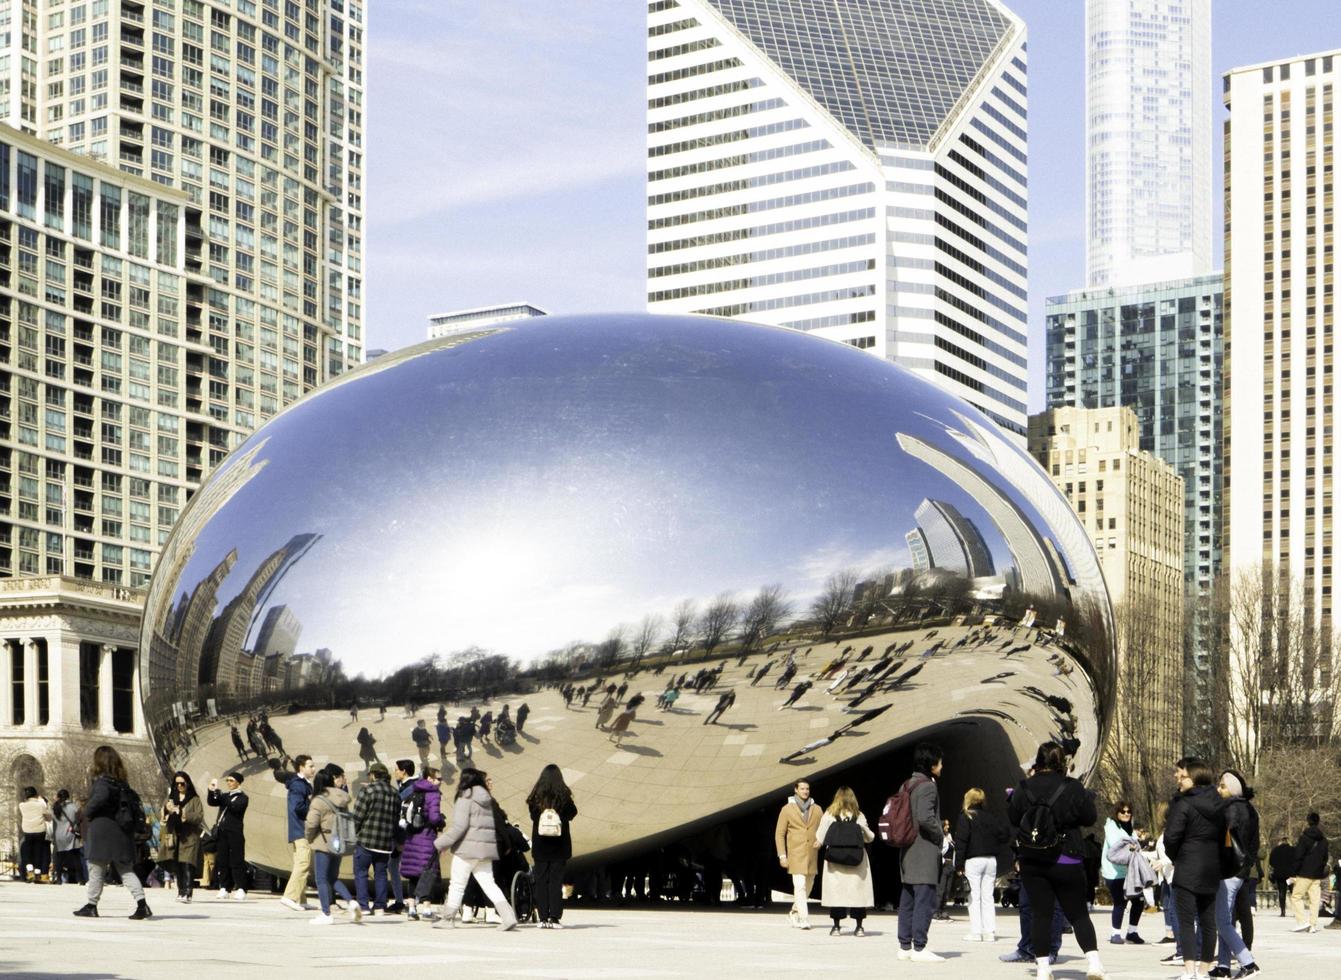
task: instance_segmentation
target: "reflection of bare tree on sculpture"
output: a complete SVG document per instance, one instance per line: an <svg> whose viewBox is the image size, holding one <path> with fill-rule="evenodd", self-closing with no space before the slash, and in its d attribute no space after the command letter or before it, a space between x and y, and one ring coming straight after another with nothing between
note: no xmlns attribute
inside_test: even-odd
<svg viewBox="0 0 1341 980"><path fill-rule="evenodd" d="M655 614L647 614L642 619L634 635L631 646L631 652L633 660L633 668L637 669L641 664L645 656L652 650L661 631L662 623L662 617Z"/></svg>
<svg viewBox="0 0 1341 980"><path fill-rule="evenodd" d="M785 598L782 586L778 584L763 587L746 608L742 623L741 641L739 649L742 654L748 652L758 643L775 632L779 624L790 613L790 605Z"/></svg>
<svg viewBox="0 0 1341 980"><path fill-rule="evenodd" d="M854 590L859 578L858 571L850 568L832 574L827 578L823 589L810 606L812 616L822 636L827 637L832 633L844 616L851 608Z"/></svg>
<svg viewBox="0 0 1341 980"><path fill-rule="evenodd" d="M686 651L693 634L693 630L697 620L697 610L696 605L692 600L686 599L678 603L673 614L673 634L669 643L668 652L672 655L680 651Z"/></svg>
<svg viewBox="0 0 1341 980"><path fill-rule="evenodd" d="M721 644L738 620L739 610L730 593L721 593L709 604L698 624L700 635L699 642L705 654L709 655Z"/></svg>

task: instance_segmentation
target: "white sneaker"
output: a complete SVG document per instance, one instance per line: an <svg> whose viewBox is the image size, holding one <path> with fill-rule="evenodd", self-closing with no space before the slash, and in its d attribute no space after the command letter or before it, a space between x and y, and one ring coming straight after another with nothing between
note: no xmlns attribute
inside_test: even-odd
<svg viewBox="0 0 1341 980"><path fill-rule="evenodd" d="M221 888L218 892L216 898L219 899L226 899L229 897L229 893L227 889Z"/></svg>
<svg viewBox="0 0 1341 980"><path fill-rule="evenodd" d="M1316 933L1321 931L1320 927L1316 925L1312 925L1308 930L1309 934Z"/></svg>
<svg viewBox="0 0 1341 980"><path fill-rule="evenodd" d="M235 901L241 902L246 900L246 894L245 890L239 888L233 892L231 897Z"/></svg>
<svg viewBox="0 0 1341 980"><path fill-rule="evenodd" d="M904 949L900 948L897 954L897 959L903 961L911 960L913 956L913 951L910 949Z"/></svg>
<svg viewBox="0 0 1341 980"><path fill-rule="evenodd" d="M1306 925L1299 925L1295 927L1290 931L1297 933L1309 932L1312 927Z"/></svg>
<svg viewBox="0 0 1341 980"><path fill-rule="evenodd" d="M381 908L374 908L371 913L372 917L379 918L384 917L386 914L385 910Z"/></svg>
<svg viewBox="0 0 1341 980"><path fill-rule="evenodd" d="M983 935L982 940L983 942L992 943L996 943L996 937L994 933L989 932Z"/></svg>
<svg viewBox="0 0 1341 980"><path fill-rule="evenodd" d="M334 924L334 917L328 914L319 914L310 920L310 924L321 926L330 925Z"/></svg>
<svg viewBox="0 0 1341 980"><path fill-rule="evenodd" d="M560 922L556 921L551 921L549 924L549 928L559 930L561 930L565 928Z"/></svg>
<svg viewBox="0 0 1341 980"><path fill-rule="evenodd" d="M931 963L944 962L945 958L928 949L921 950L911 952L910 959L915 962Z"/></svg>
<svg viewBox="0 0 1341 980"><path fill-rule="evenodd" d="M798 920L797 928L801 930L809 930L812 928L808 918L802 918Z"/></svg>
<svg viewBox="0 0 1341 980"><path fill-rule="evenodd" d="M485 923L498 924L501 920L499 914L495 909L490 908L485 910Z"/></svg>
<svg viewBox="0 0 1341 980"><path fill-rule="evenodd" d="M462 923L472 923L474 920L474 910L467 908L463 908L460 914L460 919Z"/></svg>
<svg viewBox="0 0 1341 980"><path fill-rule="evenodd" d="M354 902L351 909L352 919L355 924L359 924L362 922L364 914L361 906Z"/></svg>
<svg viewBox="0 0 1341 980"><path fill-rule="evenodd" d="M788 910L788 922L791 927L796 927L799 921L799 914L795 908L793 908Z"/></svg>
<svg viewBox="0 0 1341 980"><path fill-rule="evenodd" d="M283 897L279 900L281 905L291 910L300 912L307 911L307 907L303 904L290 899L286 897Z"/></svg>

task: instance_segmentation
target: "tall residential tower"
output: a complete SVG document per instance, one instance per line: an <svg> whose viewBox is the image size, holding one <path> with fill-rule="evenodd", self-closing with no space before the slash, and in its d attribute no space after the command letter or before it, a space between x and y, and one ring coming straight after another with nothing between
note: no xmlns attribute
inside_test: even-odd
<svg viewBox="0 0 1341 980"><path fill-rule="evenodd" d="M223 455L251 430L322 381L362 361L363 9L352 0L0 0L0 120L5 148L0 170L4 203L0 317L4 330L0 406L8 420L0 445L0 464L11 492L0 508L0 551L9 554L0 574L67 574L141 586L179 508Z"/></svg>
<svg viewBox="0 0 1341 980"><path fill-rule="evenodd" d="M1086 119L1088 283L1093 288L1201 276L1213 270L1211 145L1212 139L1211 0L1086 0Z"/></svg>
<svg viewBox="0 0 1341 980"><path fill-rule="evenodd" d="M1022 22L996 0L861 0L845 4L796 0L653 0L648 7L648 304L653 312L698 312L786 325L840 340L906 366L967 400L1023 438L1026 420L1027 266L1027 92L1025 31Z"/></svg>

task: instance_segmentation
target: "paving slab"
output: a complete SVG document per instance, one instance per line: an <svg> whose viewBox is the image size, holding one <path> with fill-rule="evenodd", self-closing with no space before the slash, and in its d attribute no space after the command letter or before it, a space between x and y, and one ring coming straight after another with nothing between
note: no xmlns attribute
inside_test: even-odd
<svg viewBox="0 0 1341 980"><path fill-rule="evenodd" d="M288 911L268 895L237 903L203 896L186 906L160 888L148 892L155 916L145 923L126 920L133 905L124 889L110 887L104 895L99 920L75 919L70 913L84 901L81 887L0 882L0 978L186 978L411 977L460 975L451 968L465 967L473 979L516 977L591 980L653 978L732 978L791 975L799 970L808 976L972 978L976 980L1029 980L1033 971L996 960L1018 938L1018 919L1011 909L1001 911L997 944L967 943L967 923L961 911L954 922L933 924L931 947L948 958L941 965L897 962L894 914L871 913L866 938L832 937L818 908L811 916L816 927L807 933L787 927L783 904L766 913L677 907L623 908L573 905L565 912L565 931L549 931L527 926L507 934L482 924L445 930L395 917L317 927L309 924L310 915ZM1257 916L1256 950L1267 976L1334 977L1341 966L1341 929L1300 936L1289 932L1294 922L1269 911ZM1169 946L1112 946L1105 943L1100 949L1112 980L1173 978L1181 971L1158 964ZM1085 961L1069 936L1054 975L1061 980L1083 980ZM1148 940L1163 935L1159 920L1151 913L1142 925ZM1107 909L1093 915L1100 936L1107 935Z"/></svg>

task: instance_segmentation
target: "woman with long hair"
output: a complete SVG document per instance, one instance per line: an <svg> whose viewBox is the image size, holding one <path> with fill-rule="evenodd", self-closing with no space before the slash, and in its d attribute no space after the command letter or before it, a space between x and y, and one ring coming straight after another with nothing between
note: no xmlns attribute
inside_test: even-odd
<svg viewBox="0 0 1341 980"><path fill-rule="evenodd" d="M317 772L314 778L312 795L304 826L305 836L313 852L315 876L321 912L311 922L315 925L328 925L334 922L331 912L343 854L331 851L331 841L335 833L337 813L348 808L349 793L336 782L344 773L337 767L328 766ZM356 924L363 918L360 904L350 901L350 911Z"/></svg>
<svg viewBox="0 0 1341 980"><path fill-rule="evenodd" d="M1226 847L1216 899L1216 921L1218 937L1218 965L1211 976L1229 976L1231 957L1239 962L1240 970L1235 976L1249 976L1260 971L1251 949L1254 927L1251 905L1248 901L1249 887L1261 845L1259 816L1251 801L1255 794L1242 775L1234 770L1226 770L1221 774L1217 787L1218 795L1225 801Z"/></svg>
<svg viewBox="0 0 1341 980"><path fill-rule="evenodd" d="M38 884L48 875L51 866L50 845L48 838L54 816L47 802L32 785L23 789L23 800L19 805L21 839L19 868L27 880Z"/></svg>
<svg viewBox="0 0 1341 980"><path fill-rule="evenodd" d="M579 813L558 764L545 765L526 801L532 820L532 846L534 893L541 929L561 929L562 910L562 886L565 866L572 854L570 823Z"/></svg>
<svg viewBox="0 0 1341 980"><path fill-rule="evenodd" d="M984 789L973 787L965 793L953 834L956 868L966 876L970 889L969 909L970 929L967 939L971 941L995 942L995 911L994 888L997 871L997 858L1009 842L1009 831L1002 819L984 808L986 797Z"/></svg>
<svg viewBox="0 0 1341 980"><path fill-rule="evenodd" d="M1225 835L1224 803L1215 790L1215 774L1204 761L1195 757L1184 757L1174 765L1179 792L1171 803L1164 835L1166 852L1174 864L1173 889L1178 922L1179 945L1184 965L1183 978L1205 976L1211 971L1216 949L1216 898L1221 882L1220 854Z"/></svg>
<svg viewBox="0 0 1341 980"><path fill-rule="evenodd" d="M1112 814L1104 826L1103 849L1101 853L1101 872L1112 901L1110 942L1116 944L1128 943L1139 944L1144 942L1138 931L1138 926L1145 904L1139 894L1129 899L1126 894L1126 878L1131 855L1141 848L1134 824L1132 804L1122 799L1114 805ZM1130 917L1126 914L1130 904Z"/></svg>
<svg viewBox="0 0 1341 980"><path fill-rule="evenodd" d="M113 866L137 903L131 919L142 920L152 916L142 885L133 868L135 857L135 843L130 833L122 829L116 818L123 797L131 793L124 763L114 748L104 745L95 749L91 771L91 789L84 811L88 826L86 846L89 874L86 904L73 914L82 917L98 917L98 906L108 869ZM138 800L127 800L138 806Z"/></svg>
<svg viewBox="0 0 1341 980"><path fill-rule="evenodd" d="M435 840L437 851L451 850L452 854L449 891L441 920L437 925L452 927L462 904L468 879L473 877L500 915L500 930L507 931L516 928L518 920L509 902L493 879L492 862L500 857L500 845L495 828L505 822L505 818L498 809L490 790L491 781L485 772L467 767L460 772L451 825Z"/></svg>
<svg viewBox="0 0 1341 980"><path fill-rule="evenodd" d="M53 827L53 840L55 851L55 881L62 883L87 884L87 876L83 869L83 844L80 826L79 809L71 799L69 791L63 788L58 791L52 810L54 816Z"/></svg>
<svg viewBox="0 0 1341 980"><path fill-rule="evenodd" d="M192 881L200 859L201 835L205 818L203 804L189 775L182 770L174 774L171 788L163 805L160 819L162 828L158 853L160 863L168 865L177 881L177 901L190 904L192 898Z"/></svg>
<svg viewBox="0 0 1341 980"><path fill-rule="evenodd" d="M822 876L822 904L828 911L833 923L829 935L840 935L842 919L851 916L855 921L854 937L865 936L863 924L867 909L874 905L873 885L866 847L875 838L850 787L840 786L816 830L815 848L824 847L825 860Z"/></svg>

